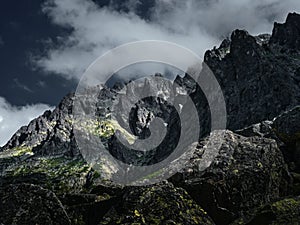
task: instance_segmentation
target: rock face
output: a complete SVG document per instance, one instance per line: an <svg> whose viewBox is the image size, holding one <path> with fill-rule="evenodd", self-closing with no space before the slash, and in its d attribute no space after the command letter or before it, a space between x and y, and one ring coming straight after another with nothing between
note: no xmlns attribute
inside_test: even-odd
<svg viewBox="0 0 300 225"><path fill-rule="evenodd" d="M299 21L300 15L290 13L285 24L275 24L274 30L270 40L265 36L254 37L242 30L237 30L232 33L230 40L225 40L219 48L206 52L205 57L205 61L212 71L213 71L221 86L225 96L228 116L228 129L235 130L266 120L270 120L287 110L292 108L298 105L300 100L300 68L299 53L298 49L300 37L299 28ZM291 55L290 51L294 52Z"/></svg>
<svg viewBox="0 0 300 225"><path fill-rule="evenodd" d="M253 137L253 136L269 138L276 139L276 136L272 129L272 126L273 122L271 121L263 121L260 123L254 124L239 130L234 131L236 132L236 133L246 137Z"/></svg>
<svg viewBox="0 0 300 225"><path fill-rule="evenodd" d="M290 172L293 179L293 187L292 189L295 195L300 194L300 190L299 159L299 129L299 124L298 122L300 118L299 115L300 115L299 106L285 112L277 117L272 121L264 121L260 123L252 125L243 129L236 131L237 133L248 137L252 137L254 136L271 138L276 140L277 144L282 152L286 163L287 163Z"/></svg>
<svg viewBox="0 0 300 225"><path fill-rule="evenodd" d="M294 53L300 50L300 18L298 14L296 13L290 13L287 18L286 23L284 24L275 23L271 39L270 38L270 43L271 45L284 48L283 51L288 51Z"/></svg>
<svg viewBox="0 0 300 225"><path fill-rule="evenodd" d="M73 94L69 94L64 98L58 106L53 112L47 111L41 116L34 120L30 122L30 124L19 129L9 141L6 145L2 147L2 151L18 147L25 146L32 149L32 151L40 155L73 155L78 154L75 143L73 138L71 118L73 98Z"/></svg>
<svg viewBox="0 0 300 225"><path fill-rule="evenodd" d="M141 187L129 188L125 193L119 205L114 206L104 217L100 224L140 224L194 224L212 225L214 223L203 209L194 202L182 188L175 188L170 184L166 183L147 187Z"/></svg>
<svg viewBox="0 0 300 225"><path fill-rule="evenodd" d="M210 121L208 104L202 92L189 75L176 78L174 82L186 91L176 90L167 82L156 84L147 78L143 85L157 92L163 89L159 96L138 102L131 110L130 116L120 114L120 125L109 116L110 108L116 100L117 92L122 89L122 84L117 84L112 88L104 87L97 96L89 95L81 102L84 109L88 110L92 101L96 101L96 118L81 123L74 118L72 105L75 99L73 94L66 96L54 111L47 111L28 125L21 128L0 151L0 224L93 224L201 224L296 224L299 220L299 197L285 197L291 195L300 195L300 152L299 148L300 90L300 14L290 14L284 24L275 24L272 35L261 35L254 37L242 30L235 30L229 39L224 40L219 47L205 53L205 62L214 73L222 88L227 106L228 127L223 138L217 130L211 133L212 142L221 144L216 157L209 161L204 156L212 150L205 146L208 140ZM148 165L164 158L180 135L177 125L179 121L173 108L166 103L177 95L184 99L189 95L197 108L202 129L198 146L186 167L167 181L146 187L127 187L113 185L104 174L114 172L114 167L101 167L102 171L96 171L84 159L75 141L75 127L80 128L80 132L87 137L94 136L101 139L110 152L122 160L137 165ZM150 125L156 116L162 117L168 128L167 136L170 142L160 146L155 157L151 154L138 157L129 150L120 147L114 132L116 126L128 142L135 141L135 137L146 138L150 135ZM128 110L129 101L123 99L119 102L120 112ZM127 92L135 95L138 89L128 89ZM181 111L188 112L189 108L182 104ZM194 132L192 125L185 138ZM208 169L202 170L203 165L208 165ZM185 117L184 122L192 119Z"/></svg>
<svg viewBox="0 0 300 225"><path fill-rule="evenodd" d="M222 143L217 156L206 170L199 172L201 154L209 149L203 149L200 147L196 152L190 163L183 172L178 174L170 179L173 183L182 187L203 207L217 224L228 224L240 216L242 213L278 198L279 196L287 194L288 186L290 180L287 169L283 159L283 156L277 145L275 140L257 137L253 137L247 138L227 131L224 138L224 142ZM213 133L211 138L215 143L222 139L217 133Z"/></svg>
<svg viewBox="0 0 300 225"><path fill-rule="evenodd" d="M32 224L46 224L65 225L70 224L70 220L63 206L59 200L53 192L47 190L35 185L27 184L20 185L10 185L1 190L0 195L0 208L1 212L0 216L0 220L2 224L25 224L23 225Z"/></svg>
<svg viewBox="0 0 300 225"><path fill-rule="evenodd" d="M279 225L283 224L288 225L298 224L300 220L300 199L299 197L295 197L293 198L288 198L269 204L266 205L260 208L255 212L254 212L252 216L251 214L247 220L243 219L240 219L231 224L233 225L244 224L250 225L265 224Z"/></svg>
<svg viewBox="0 0 300 225"><path fill-rule="evenodd" d="M296 107L291 110L284 113L275 119L272 127L273 127L274 131L280 140L284 142L285 144L283 147L283 151L286 156L286 160L291 164L291 169L299 173L300 171L300 126L299 122L300 118L300 107Z"/></svg>

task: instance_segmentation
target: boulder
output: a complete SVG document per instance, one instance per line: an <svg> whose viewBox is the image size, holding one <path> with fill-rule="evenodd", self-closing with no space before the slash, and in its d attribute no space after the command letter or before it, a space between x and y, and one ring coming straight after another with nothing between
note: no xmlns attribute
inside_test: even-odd
<svg viewBox="0 0 300 225"><path fill-rule="evenodd" d="M273 123L272 127L278 137L285 145L282 149L283 152L286 157L285 157L290 166L291 170L299 173L300 171L300 115L300 106L298 106L282 114L275 119Z"/></svg>
<svg viewBox="0 0 300 225"><path fill-rule="evenodd" d="M186 191L180 188L174 188L170 183L162 183L145 187L131 187L125 192L121 201L106 214L100 224L120 224L124 225L135 224L184 224L189 225L193 224L212 225L214 223L203 209L195 203L187 193Z"/></svg>
<svg viewBox="0 0 300 225"><path fill-rule="evenodd" d="M281 152L277 145L275 140L259 137L245 137L236 134L230 131L226 131L224 137L220 136L220 132L213 132L210 137L213 143L221 143L217 156L211 162L201 161L204 151L211 151L211 149L203 147L206 143L207 139L200 143L201 145L196 151L190 162L183 171L173 176L170 180L177 186L183 187L199 205L203 207L217 224L228 224L238 217L244 212L278 198L282 195L287 194L287 190L290 183L290 177ZM203 171L200 169L203 164L211 165Z"/></svg>

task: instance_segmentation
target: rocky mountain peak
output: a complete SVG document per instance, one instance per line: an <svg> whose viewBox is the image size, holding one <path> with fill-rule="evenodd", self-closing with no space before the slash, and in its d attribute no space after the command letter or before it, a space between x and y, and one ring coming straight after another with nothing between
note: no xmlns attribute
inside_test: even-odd
<svg viewBox="0 0 300 225"><path fill-rule="evenodd" d="M293 51L300 50L300 15L296 13L289 13L287 17L286 22L282 24L278 23L274 23L274 28L272 34L272 36L270 42L271 44L276 45L276 44L282 47L284 47Z"/></svg>
<svg viewBox="0 0 300 225"><path fill-rule="evenodd" d="M266 34L255 37L243 30L235 30L229 39L225 39L222 43L219 48L215 48L206 52L204 59L205 62L213 72L220 84L224 93L227 105L228 119L228 128L235 130L265 120L272 119L277 115L299 104L300 94L299 82L300 80L299 56L300 56L299 48L300 32L299 34L300 15L293 13L288 16L285 24L275 24L272 36Z"/></svg>
<svg viewBox="0 0 300 225"><path fill-rule="evenodd" d="M221 61L227 57L231 58L233 57L237 64L240 63L251 60L251 57L255 59L259 56L262 51L262 47L260 46L264 43L269 40L266 36L262 37L263 36L257 37L252 36L245 30L240 30L236 29L238 30L233 31L230 38L224 39L221 44L218 48L214 47L214 49L206 52L204 59L207 64L214 63L214 61Z"/></svg>

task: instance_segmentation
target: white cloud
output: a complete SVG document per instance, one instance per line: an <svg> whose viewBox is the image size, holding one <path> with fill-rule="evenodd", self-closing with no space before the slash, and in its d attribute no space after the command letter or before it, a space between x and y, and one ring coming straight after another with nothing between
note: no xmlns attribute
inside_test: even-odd
<svg viewBox="0 0 300 225"><path fill-rule="evenodd" d="M46 87L46 82L42 80L39 80L37 83L38 86L42 88Z"/></svg>
<svg viewBox="0 0 300 225"><path fill-rule="evenodd" d="M45 71L58 73L70 78L79 78L84 70L89 64L106 51L123 43L139 40L145 40L154 39L174 42L189 48L201 56L203 56L205 50L209 49L218 44L224 37L229 35L231 31L237 28L246 29L253 34L271 32L274 20L283 22L288 12L293 11L300 12L300 0L287 0L283 1L279 0L215 0L211 1L205 0L156 0L155 6L150 12L150 20L145 20L138 16L135 11L135 5L140 4L140 0L130 0L128 8L132 10L127 13L115 11L112 7L104 7L100 8L91 0L49 0L43 5L43 10L55 24L73 29L73 31L67 38L63 39L60 45L49 49L45 57L35 57L34 62Z"/></svg>
<svg viewBox="0 0 300 225"><path fill-rule="evenodd" d="M43 114L43 112L51 108L50 106L43 104L29 105L20 107L14 106L9 103L2 97L0 97L0 146L3 146L21 126L26 125L33 119L37 117L42 114Z"/></svg>
<svg viewBox="0 0 300 225"><path fill-rule="evenodd" d="M33 90L31 89L26 85L21 82L20 82L18 78L14 78L13 80L15 84L15 86L23 90L28 92L33 93Z"/></svg>

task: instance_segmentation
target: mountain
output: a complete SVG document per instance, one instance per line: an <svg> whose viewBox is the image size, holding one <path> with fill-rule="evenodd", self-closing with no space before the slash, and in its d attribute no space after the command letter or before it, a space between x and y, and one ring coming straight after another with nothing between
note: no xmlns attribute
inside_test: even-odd
<svg viewBox="0 0 300 225"><path fill-rule="evenodd" d="M117 125L109 116L110 107L115 103L121 87L117 85L111 88L105 87L95 96L91 90L86 90L86 95L81 103L84 109L92 102L96 102L97 118L82 122L75 120L73 106L76 96L72 94L67 95L53 111L48 111L17 131L0 152L0 224L189 224L297 224L300 220L300 163L300 129L299 125L300 113L300 14L290 13L284 24L275 23L272 35L263 34L255 37L243 30L235 30L230 37L222 42L220 46L205 53L204 61L217 78L224 94L227 110L227 130L221 134L218 130L210 132L210 121L208 104L199 86L187 73L184 77L176 77L174 82L187 91L177 90L168 82L158 84L147 78L139 88L127 89L128 92L137 92L145 87L153 91L165 90L160 97L147 98L139 101L131 111L130 118L121 115L124 124L128 123L133 136L118 125L118 129L127 140L144 139L149 136L149 127L156 116L162 117L167 126L166 141L149 153L138 152L134 153L119 142L114 131ZM116 165L106 165L96 169L86 162L75 137L77 132L81 132L84 138L99 138L114 156L121 161L140 166L155 164L170 154L180 135L178 115L167 102L175 96L185 97L190 96L197 108L202 129L191 156L183 169L168 179L156 184L139 187L118 185L110 181L111 176L125 176L126 172L118 171ZM221 144L216 156L211 162L203 156L210 150L206 146L208 140ZM124 100L119 102L120 111L126 111L129 103ZM160 173L154 173L142 179L160 178ZM182 112L188 112L189 108L182 104ZM187 134L192 134L195 127L190 127ZM209 165L205 170L201 169L204 163ZM187 121L192 118L183 118Z"/></svg>

